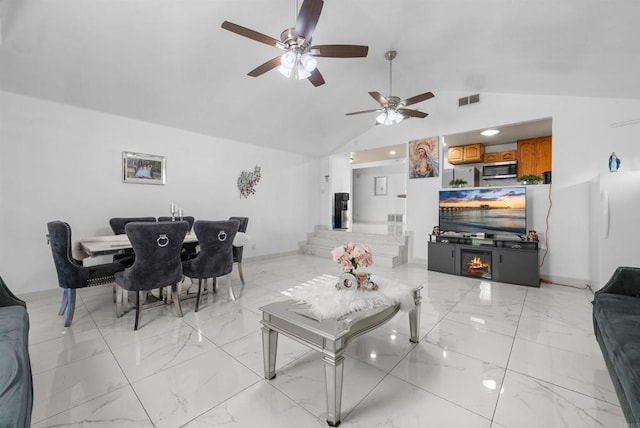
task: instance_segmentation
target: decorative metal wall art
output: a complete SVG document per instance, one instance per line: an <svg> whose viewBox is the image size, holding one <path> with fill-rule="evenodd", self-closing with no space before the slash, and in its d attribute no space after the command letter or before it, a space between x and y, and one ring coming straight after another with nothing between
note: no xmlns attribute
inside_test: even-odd
<svg viewBox="0 0 640 428"><path fill-rule="evenodd" d="M261 167L256 165L253 172L246 171L242 171L237 181L238 187L240 191L241 197L248 198L248 196L255 193L255 187L259 181L261 177Z"/></svg>

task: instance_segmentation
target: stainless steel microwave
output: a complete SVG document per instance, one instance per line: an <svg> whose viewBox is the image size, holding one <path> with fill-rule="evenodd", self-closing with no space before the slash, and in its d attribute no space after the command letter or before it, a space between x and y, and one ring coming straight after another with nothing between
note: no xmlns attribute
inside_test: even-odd
<svg viewBox="0 0 640 428"><path fill-rule="evenodd" d="M500 162L488 164L484 164L482 168L482 177L484 180L491 179L496 179L513 178L517 177L517 161L510 161L508 162Z"/></svg>

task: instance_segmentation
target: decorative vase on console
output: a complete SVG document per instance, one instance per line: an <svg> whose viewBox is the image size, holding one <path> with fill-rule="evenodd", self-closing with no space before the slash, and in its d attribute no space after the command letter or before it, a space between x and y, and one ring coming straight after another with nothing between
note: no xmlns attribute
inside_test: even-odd
<svg viewBox="0 0 640 428"><path fill-rule="evenodd" d="M373 264L372 256L368 247L356 245L355 243L350 242L344 245L334 248L331 253L334 261L341 265L343 272L336 286L338 289L367 290L372 290L377 289L377 285L371 281L369 273L355 271L360 266L367 267Z"/></svg>

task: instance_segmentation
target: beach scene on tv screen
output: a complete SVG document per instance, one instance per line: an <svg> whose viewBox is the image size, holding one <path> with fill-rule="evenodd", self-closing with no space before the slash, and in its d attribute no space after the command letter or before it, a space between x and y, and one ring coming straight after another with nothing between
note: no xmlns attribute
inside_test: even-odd
<svg viewBox="0 0 640 428"><path fill-rule="evenodd" d="M440 190L439 201L439 227L442 232L477 233L501 233L526 234L526 189L522 187L505 187L503 188L488 188Z"/></svg>

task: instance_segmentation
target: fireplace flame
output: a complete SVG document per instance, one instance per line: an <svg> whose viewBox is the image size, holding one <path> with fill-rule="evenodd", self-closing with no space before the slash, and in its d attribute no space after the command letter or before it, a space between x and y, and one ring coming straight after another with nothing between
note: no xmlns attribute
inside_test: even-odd
<svg viewBox="0 0 640 428"><path fill-rule="evenodd" d="M490 269L490 263L486 262L483 261L481 257L477 256L469 260L467 264L468 272L472 272L483 271L488 272Z"/></svg>

